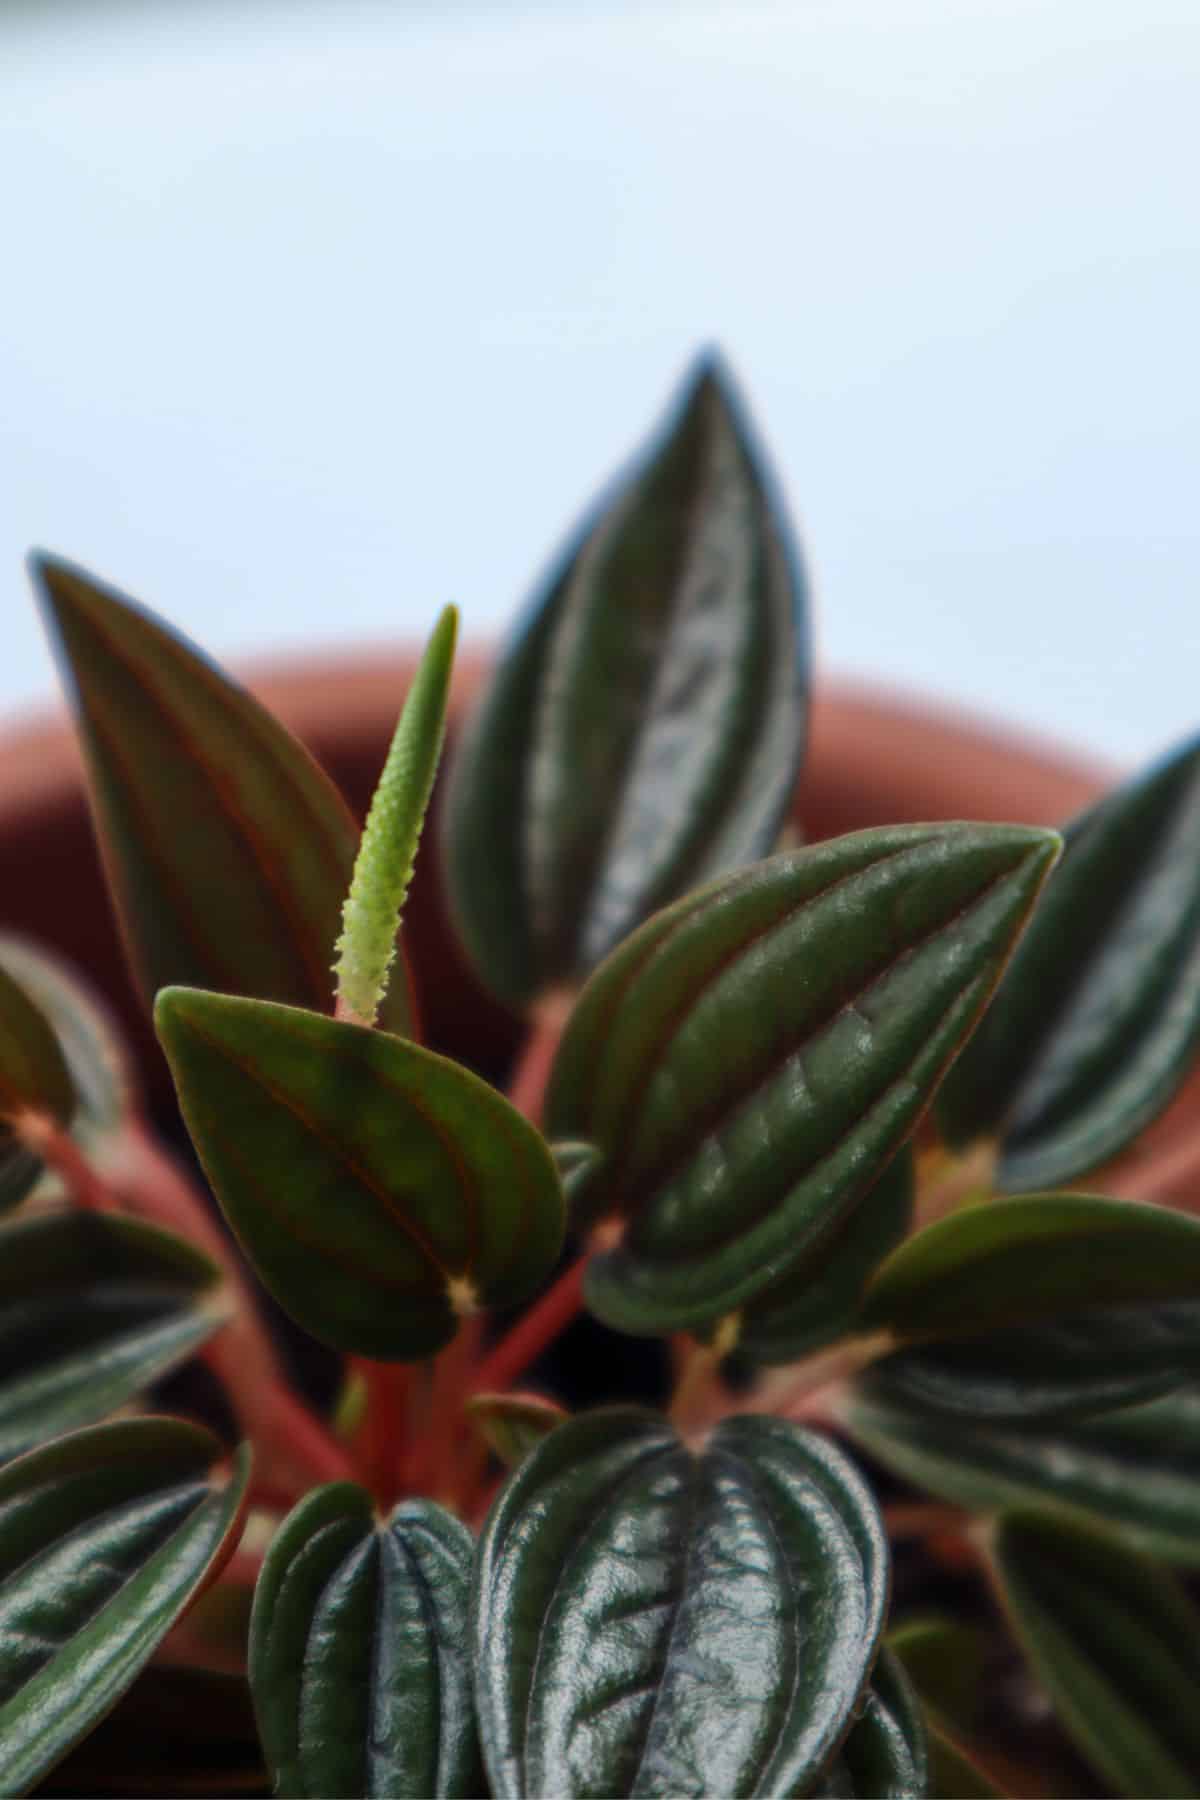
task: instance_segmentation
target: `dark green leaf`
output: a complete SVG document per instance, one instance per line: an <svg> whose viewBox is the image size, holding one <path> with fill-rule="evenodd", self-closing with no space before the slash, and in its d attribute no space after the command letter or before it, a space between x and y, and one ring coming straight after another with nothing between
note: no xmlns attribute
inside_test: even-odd
<svg viewBox="0 0 1200 1800"><path fill-rule="evenodd" d="M77 1106L74 1086L52 1025L23 985L0 962L0 1212L17 1205L36 1184L44 1168L41 1160L13 1124L27 1114L39 1115L62 1127L69 1123Z"/></svg>
<svg viewBox="0 0 1200 1800"><path fill-rule="evenodd" d="M1200 744L1194 742L1110 795L1066 828L1064 856L995 1001L941 1095L939 1110L948 1137L957 1144L988 1133L1002 1138L999 1181L1010 1190L1031 1190L1072 1179L1115 1154L1164 1108L1191 1065L1200 1033Z"/></svg>
<svg viewBox="0 0 1200 1800"><path fill-rule="evenodd" d="M824 1439L781 1421L743 1416L720 1424L702 1449L689 1450L663 1418L621 1408L574 1419L546 1438L509 1481L484 1526L477 1565L475 1615L477 1706L492 1789L498 1796L789 1794L815 1777L840 1738L867 1679L887 1603L886 1545L873 1499L849 1463Z"/></svg>
<svg viewBox="0 0 1200 1800"><path fill-rule="evenodd" d="M779 500L771 490L726 372L709 356L695 367L663 434L627 479L587 517L524 620L454 761L446 833L448 883L463 935L484 979L517 1007L554 985L579 980L649 913L698 884L769 851L788 807L804 745L807 718L808 638L806 583Z"/></svg>
<svg viewBox="0 0 1200 1800"><path fill-rule="evenodd" d="M860 1328L859 1308L864 1289L875 1266L902 1240L911 1222L913 1197L912 1160L907 1148L902 1150L821 1250L797 1272L757 1294L742 1311L737 1351L753 1362L767 1364L787 1363Z"/></svg>
<svg viewBox="0 0 1200 1800"><path fill-rule="evenodd" d="M931 1793L935 1800L1002 1800L1004 1790L996 1786L973 1759L968 1749L936 1718L928 1718L926 1724Z"/></svg>
<svg viewBox="0 0 1200 1800"><path fill-rule="evenodd" d="M368 1493L343 1482L311 1492L290 1514L268 1550L257 1587L250 1633L249 1669L262 1738L278 1792L302 1800L475 1796L483 1791L471 1692L468 1611L474 1540L463 1525L431 1501L416 1499L400 1504L385 1523L377 1523Z"/></svg>
<svg viewBox="0 0 1200 1800"><path fill-rule="evenodd" d="M248 1686L243 1677L206 1668L152 1665L145 1669L115 1708L38 1788L38 1795L194 1795L203 1800L226 1792L239 1795L269 1792Z"/></svg>
<svg viewBox="0 0 1200 1800"><path fill-rule="evenodd" d="M901 1665L885 1648L881 1650L860 1713L838 1753L810 1793L826 1800L922 1800L929 1790L926 1734L920 1708Z"/></svg>
<svg viewBox="0 0 1200 1800"><path fill-rule="evenodd" d="M1019 1638L1065 1729L1110 1786L1134 1800L1146 1795L1192 1797L1200 1788L1200 1619L1175 1581L1153 1561L1128 1546L1117 1534L1052 1514L1029 1511L1007 1514L998 1519L989 1549L1002 1596Z"/></svg>
<svg viewBox="0 0 1200 1800"><path fill-rule="evenodd" d="M571 1017L555 1063L546 1107L549 1132L595 1143L605 1155L604 1169L585 1189L586 1211L626 1217L625 1239L589 1265L588 1302L610 1325L640 1333L701 1325L798 1269L858 1203L914 1128L951 1059L983 1008L1058 849L1055 834L1006 826L951 824L870 830L777 857L714 884L647 922L592 978Z"/></svg>
<svg viewBox="0 0 1200 1800"><path fill-rule="evenodd" d="M56 1213L12 1222L0 1229L0 1462L52 1437L100 1419L120 1407L186 1357L220 1326L224 1317L218 1297L219 1270L200 1250L160 1230L130 1219L91 1213Z"/></svg>
<svg viewBox="0 0 1200 1800"><path fill-rule="evenodd" d="M388 1034L294 1008L183 989L160 993L155 1016L192 1139L228 1218L262 1280L306 1330L337 1348L386 1359L426 1356L454 1337L460 1312L478 1304L505 1306L521 1301L552 1271L563 1241L563 1201L552 1159L541 1136L490 1086L449 1060Z"/></svg>
<svg viewBox="0 0 1200 1800"><path fill-rule="evenodd" d="M134 1080L126 1052L105 1006L76 972L60 963L44 948L0 932L0 966L37 1006L54 1032L74 1090L76 1105L69 1122L72 1137L91 1153L122 1125L134 1102Z"/></svg>
<svg viewBox="0 0 1200 1800"><path fill-rule="evenodd" d="M241 1451L229 1473L220 1473L221 1446L208 1432L175 1420L143 1419L90 1428L37 1450L0 1470L0 1791L22 1794L64 1755L127 1689L168 1631L232 1549L248 1478L248 1451Z"/></svg>
<svg viewBox="0 0 1200 1800"><path fill-rule="evenodd" d="M498 1394L477 1394L468 1401L465 1410L494 1455L508 1467L515 1467L547 1436L571 1415L555 1402L533 1393L511 1392Z"/></svg>
<svg viewBox="0 0 1200 1800"><path fill-rule="evenodd" d="M77 704L97 825L128 948L148 1006L159 987L177 982L329 1010L333 1001L332 955L358 844L358 828L339 794L308 754L262 706L165 624L65 562L38 556L31 565ZM405 1030L410 1014L405 981L394 982L387 1024Z"/></svg>
<svg viewBox="0 0 1200 1800"><path fill-rule="evenodd" d="M916 1341L876 1365L878 1388L937 1410L999 1420L1103 1411L1167 1391L1200 1374L1200 1222L1164 1208L1083 1195L1038 1195L974 1204L924 1230L894 1252L876 1274L863 1304L863 1323Z"/></svg>
<svg viewBox="0 0 1200 1800"><path fill-rule="evenodd" d="M574 1140L566 1140L551 1144L550 1148L561 1179L568 1204L575 1207L581 1206L587 1185L596 1177L603 1160L601 1153L592 1145Z"/></svg>
<svg viewBox="0 0 1200 1800"><path fill-rule="evenodd" d="M1088 1421L1028 1428L976 1425L959 1417L939 1416L886 1395L869 1378L861 1384L846 1408L845 1422L853 1437L891 1470L947 1500L979 1511L1043 1500L1121 1525L1130 1540L1175 1563L1200 1568L1200 1393L1180 1393L1141 1406L1125 1408Z"/></svg>

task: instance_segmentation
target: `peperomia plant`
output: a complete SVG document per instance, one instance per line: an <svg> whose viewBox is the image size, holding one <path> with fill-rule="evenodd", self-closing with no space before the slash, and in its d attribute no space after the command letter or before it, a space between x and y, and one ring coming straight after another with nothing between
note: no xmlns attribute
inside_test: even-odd
<svg viewBox="0 0 1200 1800"><path fill-rule="evenodd" d="M443 614L414 677L363 833L309 755L250 697L159 620L58 559L36 558L34 576L76 700L97 829L128 951L174 1079L183 1124L237 1249L184 1158L150 1132L130 1062L82 980L30 942L0 938L0 1787L6 1792L275 1792L287 1796L867 1796L1200 1791L1200 1621L1184 1584L1200 1563L1200 1222L1142 1198L1116 1198L1111 1171L1185 1082L1200 1039L1200 747L1187 746L1056 832L1008 824L906 823L798 847L789 819L809 705L806 579L779 500L722 366L705 359L655 443L576 531L453 743L438 811L443 879L462 943L484 984L525 1021L526 1043L506 1090L421 1041L422 946L401 917L447 723L457 615ZM336 1385L298 1376L262 1289L323 1351ZM613 1377L619 1338L641 1341L634 1392Z"/></svg>

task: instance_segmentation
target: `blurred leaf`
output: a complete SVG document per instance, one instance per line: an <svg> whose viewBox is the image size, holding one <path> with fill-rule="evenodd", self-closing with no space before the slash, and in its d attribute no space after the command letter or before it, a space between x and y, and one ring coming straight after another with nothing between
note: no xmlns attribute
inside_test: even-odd
<svg viewBox="0 0 1200 1800"><path fill-rule="evenodd" d="M9 934L0 933L0 969L21 987L52 1029L73 1087L76 1104L69 1121L72 1137L88 1150L121 1126L135 1101L134 1079L127 1054L105 1005L75 970L70 969L41 947Z"/></svg>
<svg viewBox="0 0 1200 1800"><path fill-rule="evenodd" d="M1200 1619L1177 1583L1160 1567L1111 1532L1054 1514L1029 1511L1000 1516L989 1549L1002 1596L1016 1632L1066 1731L1105 1780L1121 1795L1193 1797L1200 1787Z"/></svg>
<svg viewBox="0 0 1200 1800"><path fill-rule="evenodd" d="M279 1793L305 1800L344 1795L370 1800L479 1795L482 1783L472 1701L467 1618L474 1542L464 1526L431 1500L407 1500L377 1525L369 1493L351 1483L315 1489L288 1516L268 1551L256 1590L249 1649L250 1676L263 1742Z"/></svg>
<svg viewBox="0 0 1200 1800"><path fill-rule="evenodd" d="M130 956L148 1006L162 985L183 983L329 1010L333 1001L332 955L358 844L358 829L341 796L301 745L254 699L162 622L64 561L37 556L31 568L77 704L98 831ZM385 1023L407 1030L411 1013L405 982L399 982Z"/></svg>
<svg viewBox="0 0 1200 1800"><path fill-rule="evenodd" d="M12 1122L27 1112L43 1115L63 1127L69 1123L76 1106L75 1090L52 1026L25 990L0 964L0 1213L20 1203L37 1183L43 1171L43 1162L14 1129Z"/></svg>
<svg viewBox="0 0 1200 1800"><path fill-rule="evenodd" d="M742 1416L719 1424L702 1449L690 1450L660 1416L632 1409L612 1409L574 1419L548 1436L510 1479L484 1525L476 1568L475 1638L480 1729L493 1792L499 1796L793 1793L816 1775L836 1744L867 1680L887 1601L887 1551L874 1501L851 1465L826 1439L777 1420Z"/></svg>
<svg viewBox="0 0 1200 1800"><path fill-rule="evenodd" d="M511 1305L523 1299L552 1272L563 1241L563 1201L552 1159L542 1137L492 1087L449 1060L388 1034L290 1007L176 988L159 994L155 1017L187 1126L215 1191L259 1277L306 1331L339 1349L383 1359L423 1358L449 1341L457 1330L460 1307Z"/></svg>
<svg viewBox="0 0 1200 1800"><path fill-rule="evenodd" d="M875 1365L876 1391L901 1395L913 1403L982 1420L1030 1420L1037 1417L1101 1411L1162 1393L1200 1375L1200 1222L1164 1208L1099 1197L1060 1194L1004 1199L966 1208L907 1240L878 1270L863 1304L863 1323L916 1341Z"/></svg>
<svg viewBox="0 0 1200 1800"><path fill-rule="evenodd" d="M0 1227L0 1461L5 1461L54 1436L98 1420L126 1403L190 1354L223 1322L217 1295L220 1272L202 1252L166 1232L130 1219L79 1212L32 1217Z"/></svg>
<svg viewBox="0 0 1200 1800"><path fill-rule="evenodd" d="M151 1665L145 1669L114 1709L38 1788L39 1795L113 1794L118 1796L193 1794L202 1799L220 1794L269 1793L269 1785L261 1754L248 1685L243 1677L201 1668Z"/></svg>
<svg viewBox="0 0 1200 1800"><path fill-rule="evenodd" d="M466 1403L466 1413L494 1455L509 1468L515 1467L554 1430L569 1418L569 1412L555 1402L534 1393L513 1392L497 1394L476 1394Z"/></svg>
<svg viewBox="0 0 1200 1800"><path fill-rule="evenodd" d="M757 1364L786 1364L859 1329L861 1299L873 1269L905 1235L911 1222L913 1199L912 1158L906 1146L817 1254L797 1272L755 1295L752 1304L742 1315L736 1353Z"/></svg>
<svg viewBox="0 0 1200 1800"><path fill-rule="evenodd" d="M970 1734L979 1713L987 1659L987 1644L982 1631L952 1616L931 1615L914 1618L890 1629L886 1645L901 1664L921 1700L946 1720Z"/></svg>
<svg viewBox="0 0 1200 1800"><path fill-rule="evenodd" d="M212 1434L177 1420L143 1419L90 1428L37 1450L0 1470L0 1785L5 1793L23 1793L63 1756L127 1689L171 1627L226 1558L235 1540L249 1469L248 1452L243 1448L226 1476L215 1468L225 1454Z"/></svg>
<svg viewBox="0 0 1200 1800"><path fill-rule="evenodd" d="M981 1012L1057 850L1055 834L1010 826L950 825L896 827L859 833L775 858L714 884L647 922L593 977L571 1016L555 1062L546 1108L549 1133L596 1143L606 1157L603 1172L586 1188L584 1210L627 1219L624 1241L589 1264L587 1302L606 1323L638 1334L702 1325L800 1268L854 1208L913 1129L955 1052Z"/></svg>
<svg viewBox="0 0 1200 1800"><path fill-rule="evenodd" d="M337 944L337 986L339 1007L360 1023L374 1024L387 989L400 918L415 864L420 837L444 741L449 690L458 623L457 611L452 606L443 611L411 684L366 821L343 914L343 930Z"/></svg>
<svg viewBox="0 0 1200 1800"><path fill-rule="evenodd" d="M925 1728L919 1706L902 1667L886 1648L881 1648L859 1716L831 1764L810 1792L815 1798L828 1796L830 1800L922 1800L928 1794L928 1757Z"/></svg>
<svg viewBox="0 0 1200 1800"><path fill-rule="evenodd" d="M955 1144L995 1132L1003 1138L999 1182L1012 1191L1059 1184L1097 1166L1123 1147L1166 1106L1190 1067L1200 1035L1200 743L1193 741L1083 814L1064 830L1064 856L992 1006L940 1096L939 1115L948 1138Z"/></svg>
<svg viewBox="0 0 1200 1800"><path fill-rule="evenodd" d="M1200 1394L1181 1392L1141 1406L1124 1408L1087 1421L1030 1428L977 1425L957 1416L938 1416L883 1392L870 1377L858 1385L845 1411L845 1423L852 1436L889 1469L944 1499L978 1511L1045 1500L1120 1526L1132 1542L1177 1564L1200 1568Z"/></svg>
<svg viewBox="0 0 1200 1800"><path fill-rule="evenodd" d="M1003 1800L1004 1790L994 1785L990 1778L973 1759L968 1749L937 1718L927 1718L926 1727L930 1776L930 1792L935 1800Z"/></svg>
<svg viewBox="0 0 1200 1800"><path fill-rule="evenodd" d="M560 1176L568 1205L574 1209L581 1203L587 1186L595 1177L603 1161L602 1155L594 1145L574 1140L565 1140L551 1144L550 1149Z"/></svg>
<svg viewBox="0 0 1200 1800"><path fill-rule="evenodd" d="M484 979L512 1005L522 1007L547 988L579 980L652 911L698 884L769 851L787 811L806 736L808 675L807 586L780 502L773 494L725 368L710 354L695 365L665 429L631 474L605 493L579 529L510 645L454 762L445 833L447 880L463 937Z"/></svg>

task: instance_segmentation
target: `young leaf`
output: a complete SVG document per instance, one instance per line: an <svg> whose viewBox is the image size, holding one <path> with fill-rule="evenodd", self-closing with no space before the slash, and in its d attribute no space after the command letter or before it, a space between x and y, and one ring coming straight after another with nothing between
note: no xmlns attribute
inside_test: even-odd
<svg viewBox="0 0 1200 1800"><path fill-rule="evenodd" d="M954 1144L992 1133L1001 1136L1000 1183L1009 1190L1032 1190L1070 1180L1114 1155L1165 1107L1190 1067L1200 1035L1200 742L1194 742L1105 798L1064 830L1064 856L991 1008L939 1097L939 1112L945 1134Z"/></svg>
<svg viewBox="0 0 1200 1800"><path fill-rule="evenodd" d="M1141 1406L1124 1408L1087 1421L1025 1429L1018 1426L976 1425L958 1416L939 1416L881 1391L879 1382L869 1378L860 1383L845 1409L844 1422L851 1436L887 1468L944 1499L978 1511L1044 1502L1119 1526L1131 1543L1181 1566L1200 1568L1200 1392L1179 1392Z"/></svg>
<svg viewBox="0 0 1200 1800"><path fill-rule="evenodd" d="M406 1500L383 1524L376 1521L368 1493L348 1482L317 1489L300 1502L279 1530L266 1556L257 1587L250 1630L249 1671L262 1740L278 1792L302 1800L334 1795L448 1800L480 1794L482 1782L472 1700L467 1610L474 1543L465 1526L427 1499Z"/></svg>
<svg viewBox="0 0 1200 1800"><path fill-rule="evenodd" d="M496 1394L477 1394L467 1402L465 1410L493 1454L509 1468L515 1467L554 1430L571 1416L566 1410L553 1401L533 1393L512 1392Z"/></svg>
<svg viewBox="0 0 1200 1800"><path fill-rule="evenodd" d="M0 1470L0 1790L22 1794L64 1755L126 1690L179 1616L218 1570L235 1542L250 1465L244 1448L227 1474L218 1470L222 1447L208 1432L177 1420L143 1419L90 1428L37 1450Z"/></svg>
<svg viewBox="0 0 1200 1800"><path fill-rule="evenodd" d="M606 1162L583 1196L590 1216L605 1212L628 1220L622 1243L589 1264L587 1301L604 1321L637 1334L702 1325L800 1268L856 1206L912 1131L951 1059L980 1014L1058 850L1055 834L1015 827L950 824L865 831L775 858L724 879L650 920L591 979L570 1020L554 1066L546 1110L548 1132L597 1144Z"/></svg>
<svg viewBox="0 0 1200 1800"><path fill-rule="evenodd" d="M694 886L769 851L786 812L804 746L807 719L808 639L806 583L778 497L773 494L726 371L711 355L693 369L665 431L633 473L588 516L508 649L454 762L445 833L447 882L464 939L486 983L520 1008L549 987L578 981L648 914Z"/></svg>
<svg viewBox="0 0 1200 1800"><path fill-rule="evenodd" d="M817 1775L840 1738L866 1681L883 1619L888 1583L886 1545L873 1499L851 1465L825 1439L780 1421L749 1416L726 1421L694 1452L655 1414L615 1408L574 1419L555 1431L525 1460L495 1503L481 1536L475 1586L476 1699L491 1788L496 1795L793 1794Z"/></svg>
<svg viewBox="0 0 1200 1800"><path fill-rule="evenodd" d="M76 1092L52 1026L22 985L0 963L0 1212L13 1208L36 1185L44 1166L13 1125L26 1113L43 1115L62 1127L70 1122L76 1107Z"/></svg>
<svg viewBox="0 0 1200 1800"><path fill-rule="evenodd" d="M1200 1619L1176 1581L1114 1533L1052 1514L1030 1511L1005 1514L997 1521L989 1550L1000 1590L1016 1632L1065 1729L1110 1787L1134 1800L1144 1795L1191 1797L1200 1789Z"/></svg>
<svg viewBox="0 0 1200 1800"><path fill-rule="evenodd" d="M923 1800L929 1790L928 1754L925 1728L919 1705L901 1664L884 1646L880 1651L860 1714L830 1766L810 1791L815 1800Z"/></svg>
<svg viewBox="0 0 1200 1800"><path fill-rule="evenodd" d="M987 1639L981 1630L952 1616L934 1614L915 1617L889 1630L886 1646L900 1664L922 1702L969 1735L973 1731L983 1703L988 1655Z"/></svg>
<svg viewBox="0 0 1200 1800"><path fill-rule="evenodd" d="M338 1349L389 1360L428 1356L455 1336L462 1311L518 1303L551 1273L562 1245L564 1204L553 1162L541 1136L490 1086L456 1064L395 1036L294 1008L177 988L159 994L155 1017L188 1128L221 1205L262 1281L306 1330Z"/></svg>
<svg viewBox="0 0 1200 1800"><path fill-rule="evenodd" d="M756 1294L741 1314L736 1354L756 1364L786 1364L863 1327L859 1309L871 1272L904 1237L911 1223L913 1200L912 1157L905 1146L829 1240L800 1270Z"/></svg>
<svg viewBox="0 0 1200 1800"><path fill-rule="evenodd" d="M52 1437L96 1421L126 1403L186 1357L220 1326L224 1317L217 1297L219 1270L200 1250L154 1227L117 1216L72 1212L31 1217L0 1227L0 1461L5 1461Z"/></svg>
<svg viewBox="0 0 1200 1800"><path fill-rule="evenodd" d="M1150 1205L1065 1193L1005 1199L964 1209L909 1239L878 1270L863 1302L862 1323L914 1341L876 1366L879 1391L902 1395L913 1403L978 1419L1017 1420L1101 1411L1154 1396L1200 1375L1200 1223L1182 1214Z"/></svg>
<svg viewBox="0 0 1200 1800"><path fill-rule="evenodd" d="M458 622L456 609L448 607L437 624L407 696L368 815L343 912L343 930L337 945L338 1004L340 1014L367 1025L374 1023L387 988L401 914L413 871L418 845L444 741L449 690Z"/></svg>
<svg viewBox="0 0 1200 1800"><path fill-rule="evenodd" d="M165 624L62 560L38 556L31 568L76 698L97 828L130 957L149 1006L160 986L180 982L327 1010L334 998L330 962L358 843L358 828L339 794L308 754L262 706ZM411 1014L404 982L395 985L388 1024L406 1030Z"/></svg>

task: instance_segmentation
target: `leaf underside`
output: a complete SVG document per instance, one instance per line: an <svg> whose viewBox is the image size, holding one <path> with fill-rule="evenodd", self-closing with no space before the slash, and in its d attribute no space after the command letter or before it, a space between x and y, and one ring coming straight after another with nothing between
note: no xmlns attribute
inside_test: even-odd
<svg viewBox="0 0 1200 1800"><path fill-rule="evenodd" d="M552 985L579 980L646 916L690 888L770 850L787 809L806 738L808 675L807 583L780 503L771 488L727 375L714 358L704 358L693 372L669 427L631 476L604 497L576 534L507 650L453 764L445 837L448 884L462 935L485 981L518 1008Z"/></svg>
<svg viewBox="0 0 1200 1800"><path fill-rule="evenodd" d="M873 1501L851 1466L826 1440L780 1421L746 1417L724 1421L702 1451L690 1452L661 1417L619 1408L564 1423L527 1458L494 1505L481 1537L475 1588L476 1694L484 1752L493 1791L501 1796L734 1794L787 1795L817 1776L843 1734L870 1670L887 1600L886 1545Z"/></svg>
<svg viewBox="0 0 1200 1800"><path fill-rule="evenodd" d="M714 884L649 921L592 977L570 1020L554 1066L545 1112L550 1135L595 1143L606 1159L582 1195L586 1216L614 1215L626 1221L622 1243L589 1263L587 1302L608 1324L637 1333L701 1326L802 1267L851 1213L913 1130L953 1055L981 1012L1057 850L1055 835L1016 827L951 824L870 830L777 857Z"/></svg>

